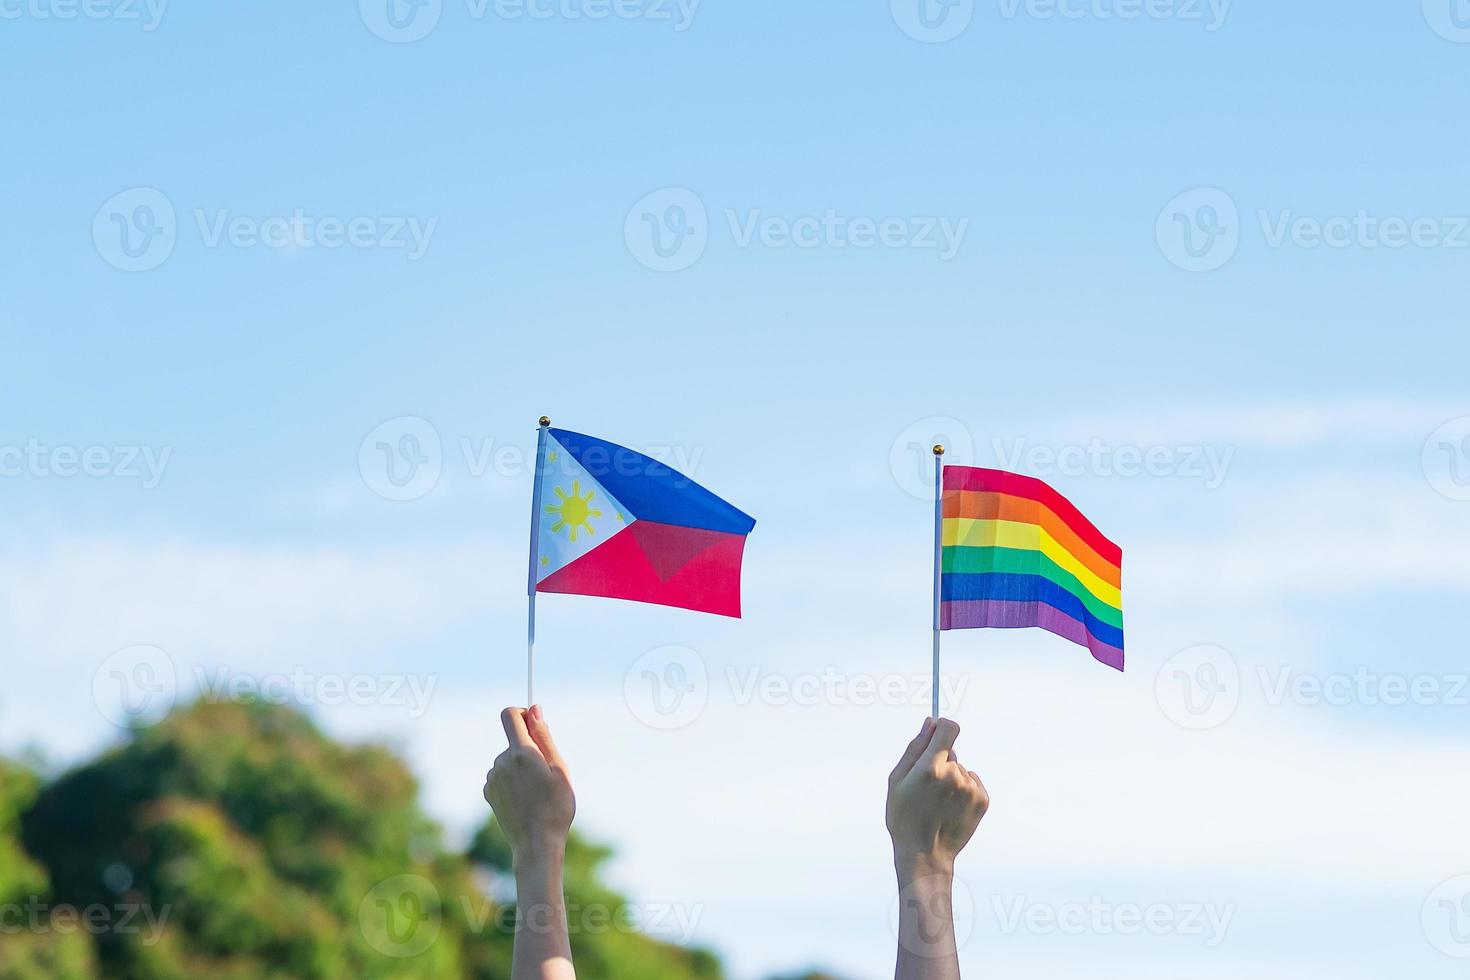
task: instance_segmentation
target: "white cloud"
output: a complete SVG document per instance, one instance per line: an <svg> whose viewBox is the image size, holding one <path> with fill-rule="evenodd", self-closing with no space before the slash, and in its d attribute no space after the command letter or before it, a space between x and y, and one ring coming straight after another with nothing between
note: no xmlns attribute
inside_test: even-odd
<svg viewBox="0 0 1470 980"><path fill-rule="evenodd" d="M1212 534L1152 536L1131 542L1125 557L1128 590L1157 597L1279 601L1297 597L1321 597L1386 587L1430 586L1459 591L1470 589L1470 507L1440 498L1424 481L1357 478L1307 480L1271 489L1258 485L1233 495L1234 511L1229 525Z"/></svg>
<svg viewBox="0 0 1470 980"><path fill-rule="evenodd" d="M1462 823L1470 798L1461 774L1466 745L1325 727L1319 715L1248 702L1220 729L1195 734L1176 727L1156 705L1149 671L1119 676L1043 638L1012 637L1011 651L1030 648L1032 661L968 662L976 681L961 711L960 757L985 777L995 803L961 869L977 895L1054 893L1085 902L1096 889L1116 901L1245 903L1230 943L1210 957L1240 964L1259 954L1265 928L1251 903L1269 903L1282 892L1328 902L1362 894L1379 915L1416 915L1398 904L1464 868ZM618 880L641 900L694 902L704 909L699 939L735 953L746 973L804 962L834 963L870 977L892 948L885 921L892 892L882 817L883 777L924 713L904 708L786 707L735 704L717 685L707 710L685 730L664 733L644 727L613 688L565 694L546 708L574 770L583 828L619 843ZM485 817L479 780L501 741L493 702L463 692L439 702L416 730L402 732L432 808L462 829ZM1177 949L1146 944L1094 951L1093 969L1116 974L1137 955L1169 957ZM986 948L967 949L967 968L979 972L989 960ZM752 918L775 926L751 937Z"/></svg>
<svg viewBox="0 0 1470 980"><path fill-rule="evenodd" d="M330 657L417 640L475 613L508 609L525 576L522 556L499 553L481 541L441 548L399 548L373 552L332 549L205 547L184 542L152 543L114 538L60 541L45 547L13 551L0 560L0 637L20 658L73 665L130 643L153 642L179 654L297 659L304 655Z"/></svg>

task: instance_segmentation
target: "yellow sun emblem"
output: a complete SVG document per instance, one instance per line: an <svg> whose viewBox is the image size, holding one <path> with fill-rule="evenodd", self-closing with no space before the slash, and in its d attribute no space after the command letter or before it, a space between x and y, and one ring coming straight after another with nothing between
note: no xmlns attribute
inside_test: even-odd
<svg viewBox="0 0 1470 980"><path fill-rule="evenodd" d="M595 535L595 529L591 523L591 519L603 516L602 511L591 507L594 491L588 491L585 498L581 496L579 481L574 480L570 496L560 487L554 487L555 492L560 499L560 503L546 506L547 513L556 515L557 519L550 530L554 533L559 532L564 528L569 530L570 541L576 542L579 528L584 529L590 535Z"/></svg>

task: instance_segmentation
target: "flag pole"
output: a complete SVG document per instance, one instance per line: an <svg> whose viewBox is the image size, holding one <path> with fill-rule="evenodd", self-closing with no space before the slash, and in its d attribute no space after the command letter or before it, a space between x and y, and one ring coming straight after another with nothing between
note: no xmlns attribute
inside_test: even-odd
<svg viewBox="0 0 1470 980"><path fill-rule="evenodd" d="M527 665L527 707L534 705L534 658L537 582L537 558L539 547L540 511L545 463L545 449L548 429L551 423L549 417L543 416L539 419L530 530L530 540L528 566L528 642Z"/></svg>
<svg viewBox="0 0 1470 980"><path fill-rule="evenodd" d="M933 446L935 464L934 554L933 565L933 659L932 718L938 719L940 711L941 590L942 572L942 478L944 447L941 443Z"/></svg>

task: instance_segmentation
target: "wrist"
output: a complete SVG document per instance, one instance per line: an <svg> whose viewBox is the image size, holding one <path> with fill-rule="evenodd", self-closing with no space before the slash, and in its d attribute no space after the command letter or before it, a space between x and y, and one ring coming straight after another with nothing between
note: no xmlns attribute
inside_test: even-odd
<svg viewBox="0 0 1470 980"><path fill-rule="evenodd" d="M512 859L513 867L517 875L529 873L555 873L559 878L564 862L566 840L565 836L546 836L529 839L512 847Z"/></svg>
<svg viewBox="0 0 1470 980"><path fill-rule="evenodd" d="M950 886L954 877L955 856L931 851L910 851L896 848L894 856L895 869L901 886L914 882L924 881L936 886Z"/></svg>
<svg viewBox="0 0 1470 980"><path fill-rule="evenodd" d="M569 945L567 912L563 880L564 851L552 845L534 848L520 847L513 852L513 860L516 894L516 929L515 956L520 957L523 943L527 949L540 949L540 955L567 961L569 977L571 953ZM551 975L538 972L537 976Z"/></svg>
<svg viewBox="0 0 1470 980"><path fill-rule="evenodd" d="M954 919L954 893L953 860L926 854L895 858L899 876L898 911L899 976L959 978L958 972L949 972L940 965L927 969L913 967L914 959L936 963L946 960L953 964L958 951ZM910 968L903 969L906 958Z"/></svg>

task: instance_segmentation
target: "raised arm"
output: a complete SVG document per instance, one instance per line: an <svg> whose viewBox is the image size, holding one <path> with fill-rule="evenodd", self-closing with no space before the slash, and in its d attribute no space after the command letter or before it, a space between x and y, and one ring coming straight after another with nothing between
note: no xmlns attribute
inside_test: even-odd
<svg viewBox="0 0 1470 980"><path fill-rule="evenodd" d="M511 980L575 980L570 948L562 876L567 839L575 811L575 799L565 762L557 749L539 705L528 709L506 708L501 717L510 747L497 758L487 776L484 794L511 846L517 891L517 922Z"/></svg>
<svg viewBox="0 0 1470 980"><path fill-rule="evenodd" d="M893 843L900 898L900 912L896 980L958 980L960 975L953 919L953 883L955 858L973 835L990 804L988 793L977 775L961 766L953 749L960 728L952 721L926 719L920 733L912 740L889 777L885 820Z"/></svg>

